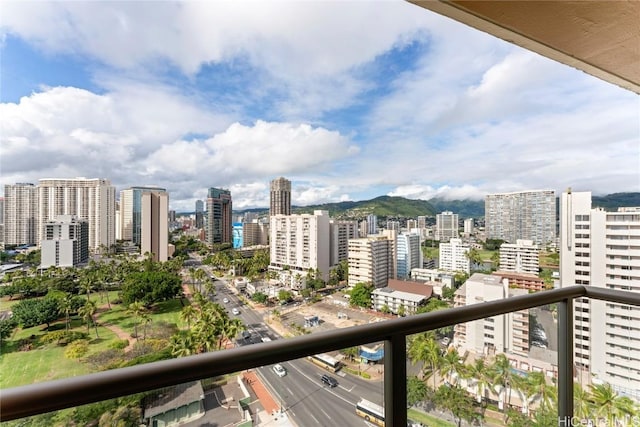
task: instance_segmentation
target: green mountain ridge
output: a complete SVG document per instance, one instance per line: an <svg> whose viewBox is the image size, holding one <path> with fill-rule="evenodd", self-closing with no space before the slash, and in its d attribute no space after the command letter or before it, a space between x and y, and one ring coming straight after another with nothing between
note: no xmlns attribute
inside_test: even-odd
<svg viewBox="0 0 640 427"><path fill-rule="evenodd" d="M434 198L426 201L395 196L380 196L370 200L360 201L349 201L321 204L301 207L297 206L292 207L292 212L297 214L304 213L311 213L315 210L328 210L331 217L338 219L361 219L371 214L385 218L415 218L419 216L435 216L438 212L449 211L458 214L460 218L479 218L484 216L484 200L446 200L442 198ZM625 192L599 196L592 196L593 207L601 207L609 211L613 211L620 207L640 206L640 192ZM256 208L244 210L234 211L234 215L249 212L259 213L259 215L268 214L268 208ZM556 204L558 210L559 203Z"/></svg>

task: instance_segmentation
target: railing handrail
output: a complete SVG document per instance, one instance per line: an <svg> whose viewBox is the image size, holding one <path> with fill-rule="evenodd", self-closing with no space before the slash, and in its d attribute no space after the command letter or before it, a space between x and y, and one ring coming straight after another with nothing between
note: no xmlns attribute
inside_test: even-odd
<svg viewBox="0 0 640 427"><path fill-rule="evenodd" d="M380 341L393 341L417 333L462 323L584 296L640 305L640 294L606 289L591 290L582 285L562 288L444 310L376 323L316 333L309 335L202 354L105 371L74 377L21 386L3 390L0 396L0 421L7 421L15 419L165 387L299 358L314 354Z"/></svg>

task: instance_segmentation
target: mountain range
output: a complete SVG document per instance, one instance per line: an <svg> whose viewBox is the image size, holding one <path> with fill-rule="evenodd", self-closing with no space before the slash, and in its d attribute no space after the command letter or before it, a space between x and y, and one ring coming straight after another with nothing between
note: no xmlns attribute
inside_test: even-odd
<svg viewBox="0 0 640 427"><path fill-rule="evenodd" d="M446 200L442 198L435 198L428 200L417 200L394 196L380 196L370 200L360 201L349 201L323 204L300 207L292 206L292 214L311 213L315 210L328 210L332 218L341 219L361 219L371 214L383 218L415 218L419 216L434 216L438 213L445 211L450 211L458 214L460 218L477 218L484 217L485 200ZM609 211L614 211L619 207L640 206L640 192L630 192L626 193L615 193L603 196L592 196L592 206L601 207ZM233 212L235 214L241 214L247 212L254 212L260 214L269 213L267 208L257 208Z"/></svg>

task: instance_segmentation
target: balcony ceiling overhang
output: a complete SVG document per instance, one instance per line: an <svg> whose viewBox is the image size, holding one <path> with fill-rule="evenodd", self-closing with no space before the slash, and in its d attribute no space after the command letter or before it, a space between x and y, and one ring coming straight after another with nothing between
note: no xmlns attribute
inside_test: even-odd
<svg viewBox="0 0 640 427"><path fill-rule="evenodd" d="M425 0L408 0L416 5L453 19L542 55L578 69L611 83L640 94L640 0L583 0L579 1L561 0L537 1Z"/></svg>

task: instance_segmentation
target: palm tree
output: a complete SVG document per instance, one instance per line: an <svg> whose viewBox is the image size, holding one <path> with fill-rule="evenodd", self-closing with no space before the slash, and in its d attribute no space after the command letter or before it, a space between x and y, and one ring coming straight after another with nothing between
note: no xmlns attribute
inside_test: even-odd
<svg viewBox="0 0 640 427"><path fill-rule="evenodd" d="M574 415L579 419L585 419L589 417L589 415L593 413L592 405L590 400L590 396L588 392L578 384L574 382Z"/></svg>
<svg viewBox="0 0 640 427"><path fill-rule="evenodd" d="M83 271L83 273L80 279L80 289L86 293L87 301L91 300L90 299L90 293L93 288L95 279L94 271L88 269Z"/></svg>
<svg viewBox="0 0 640 427"><path fill-rule="evenodd" d="M549 384L545 376L542 372L534 372L529 373L527 376L527 381L531 387L533 401L538 400L540 401L540 407L543 412L554 406L554 402L557 401L557 390L554 386Z"/></svg>
<svg viewBox="0 0 640 427"><path fill-rule="evenodd" d="M419 361L429 365L431 374L433 377L433 386L434 392L437 388L436 381L436 371L440 365L441 358L439 345L435 340L432 332L428 332L415 336L411 341L408 354L413 364Z"/></svg>
<svg viewBox="0 0 640 427"><path fill-rule="evenodd" d="M225 316L219 319L219 337L218 342L216 346L216 350L222 349L224 345L227 341L230 341L240 333L240 332L245 330L246 328L242 322L239 318L230 318Z"/></svg>
<svg viewBox="0 0 640 427"><path fill-rule="evenodd" d="M490 382L487 376L488 367L484 358L477 358L472 365L467 365L466 368L465 376L471 380L475 384L476 390L476 398L479 404L486 398L485 391L489 386Z"/></svg>
<svg viewBox="0 0 640 427"><path fill-rule="evenodd" d="M195 309L193 305L190 304L182 308L180 315L180 318L187 323L189 331L191 328L191 322L196 320L199 314L198 310Z"/></svg>
<svg viewBox="0 0 640 427"><path fill-rule="evenodd" d="M596 415L602 417L606 418L608 425L615 425L616 419L620 419L629 416L633 416L635 412L633 401L629 398L620 396L615 392L610 384L606 383L604 384L590 385L591 393L591 402L593 403Z"/></svg>
<svg viewBox="0 0 640 427"><path fill-rule="evenodd" d="M188 356L195 353L194 348L194 342L193 337L191 333L188 332L184 334L177 334L172 336L170 340L171 352L172 356L177 357L181 357Z"/></svg>
<svg viewBox="0 0 640 427"><path fill-rule="evenodd" d="M60 301L60 309L65 315L65 328L67 332L70 330L70 315L73 309L72 305L73 297L70 293L64 293L64 297Z"/></svg>
<svg viewBox="0 0 640 427"><path fill-rule="evenodd" d="M498 354L495 359L489 370L494 392L499 395L502 395L502 410L506 413L507 404L510 404L511 396L511 386L514 382L514 374L509 361L504 354Z"/></svg>
<svg viewBox="0 0 640 427"><path fill-rule="evenodd" d="M138 335L137 326L138 326L139 320L146 311L146 309L143 303L139 301L135 301L128 305L127 312L133 315L134 319L134 335L137 339Z"/></svg>
<svg viewBox="0 0 640 427"><path fill-rule="evenodd" d="M454 376L458 376L459 372L460 374L464 368L463 364L460 361L460 356L458 352L455 348L450 348L446 353L440 360L440 372L442 376L447 376L450 384L454 384Z"/></svg>
<svg viewBox="0 0 640 427"><path fill-rule="evenodd" d="M151 318L150 314L148 312L144 312L140 314L141 321L143 324L143 340L146 340L146 331L148 323L150 323L152 319Z"/></svg>
<svg viewBox="0 0 640 427"><path fill-rule="evenodd" d="M97 324L94 320L94 316L97 311L97 307L95 301L87 300L84 306L79 308L78 313L81 317L87 324L87 331L89 331L90 326L93 322L95 329L97 339L98 337L98 333Z"/></svg>

